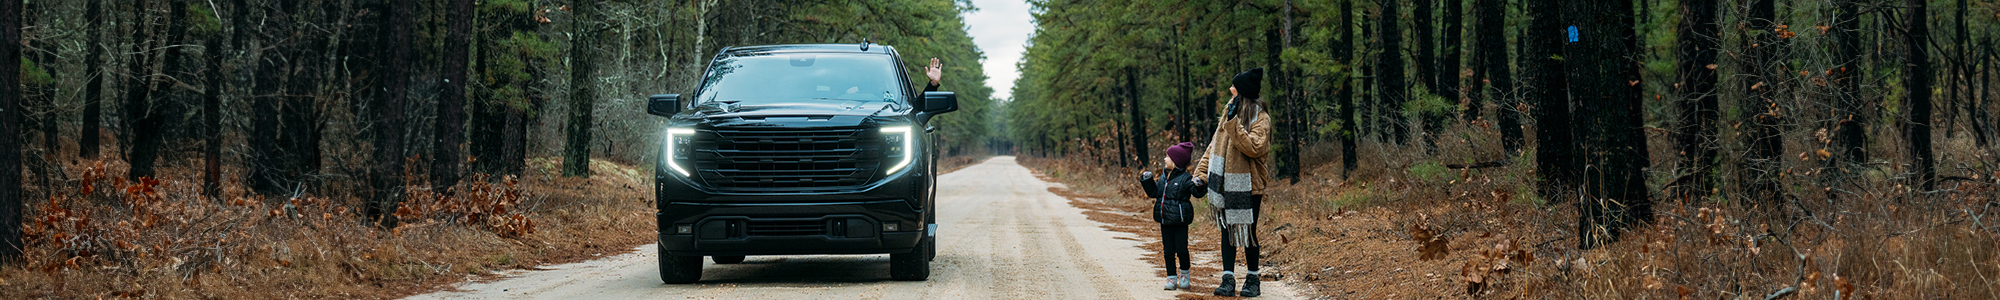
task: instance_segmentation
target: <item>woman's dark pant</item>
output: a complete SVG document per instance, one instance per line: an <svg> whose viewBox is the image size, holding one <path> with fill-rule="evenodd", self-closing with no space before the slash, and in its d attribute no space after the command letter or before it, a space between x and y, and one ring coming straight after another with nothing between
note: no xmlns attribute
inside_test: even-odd
<svg viewBox="0 0 2000 300"><path fill-rule="evenodd" d="M1243 246L1248 270L1252 272L1259 271L1259 260L1260 246L1256 234L1257 222L1251 221L1248 240L1251 245L1233 245L1233 238L1229 230L1221 230L1222 252L1225 264L1224 271L1233 272L1235 268L1236 258L1236 247ZM1252 203L1253 220L1261 218L1261 209L1262 195L1254 195L1255 199Z"/></svg>
<svg viewBox="0 0 2000 300"><path fill-rule="evenodd" d="M1178 270L1190 269L1191 265L1188 245L1189 225L1185 224L1172 225L1168 224L1161 224L1161 233L1163 245L1162 254L1165 259L1165 266L1169 276L1178 275ZM1174 267L1178 261L1178 269Z"/></svg>

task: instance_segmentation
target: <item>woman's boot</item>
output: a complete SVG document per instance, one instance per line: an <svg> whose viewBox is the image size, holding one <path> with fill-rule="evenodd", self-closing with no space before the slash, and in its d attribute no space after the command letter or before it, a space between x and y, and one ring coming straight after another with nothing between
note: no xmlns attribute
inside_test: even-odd
<svg viewBox="0 0 2000 300"><path fill-rule="evenodd" d="M1221 296L1236 296L1236 286L1233 274L1228 273L1224 273L1221 278L1221 282L1218 288L1214 289L1214 295Z"/></svg>

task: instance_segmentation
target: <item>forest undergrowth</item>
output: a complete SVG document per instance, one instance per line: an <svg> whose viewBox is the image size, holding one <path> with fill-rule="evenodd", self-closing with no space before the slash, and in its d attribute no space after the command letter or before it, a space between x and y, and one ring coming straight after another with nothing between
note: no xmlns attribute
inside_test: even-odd
<svg viewBox="0 0 2000 300"><path fill-rule="evenodd" d="M493 178L476 175L463 181L445 197L427 189L428 183L408 182L408 198L394 216L401 222L391 230L370 225L357 209L363 200L353 196L317 196L308 194L283 198L254 196L236 183L243 170L226 167L223 198L201 198L198 160L181 161L161 169L162 179L124 180L125 164L119 160L79 161L62 167L68 173L48 198L28 202L24 263L0 268L0 294L24 298L210 298L231 299L300 298L389 299L430 291L467 279L494 278L500 270L525 269L622 253L652 241L652 193L644 170L603 160L593 161L591 178L548 176L560 169L560 158L529 159L530 176Z"/></svg>
<svg viewBox="0 0 2000 300"><path fill-rule="evenodd" d="M1887 163L1870 165L1863 178L1830 185L1800 158L1783 182L1790 192L1782 203L1760 205L1724 196L1705 199L1667 199L1658 187L1667 180L1651 180L1656 212L1649 224L1623 233L1617 242L1596 249L1578 250L1575 200L1537 195L1531 157L1518 157L1493 167L1463 168L1466 162L1494 162L1498 142L1457 133L1470 130L1461 126L1434 150L1369 142L1359 149L1361 163L1346 177L1341 176L1336 144L1305 146L1307 167L1298 181L1280 180L1269 189L1259 235L1265 243L1265 274L1289 284L1304 295L1337 298L1644 299L1718 299L1783 297L1798 299L2000 299L2000 229L1999 174L1975 161L1963 163L1934 191L1915 191L1901 184L1900 170ZM1068 186L1060 191L1110 229L1136 234L1147 240L1148 264L1158 265L1157 226L1147 217L1151 203L1136 186L1137 170L1088 159L1024 157L1020 160L1045 178ZM1205 299L1216 283L1217 232L1201 210L1191 236L1198 285L1180 298ZM1946 147L1945 157L1990 157L1974 147ZM1675 163L1655 156L1655 169Z"/></svg>

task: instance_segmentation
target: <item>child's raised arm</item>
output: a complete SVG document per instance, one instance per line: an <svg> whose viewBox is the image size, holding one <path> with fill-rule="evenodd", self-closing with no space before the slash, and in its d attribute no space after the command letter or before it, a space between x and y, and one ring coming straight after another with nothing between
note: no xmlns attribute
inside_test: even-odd
<svg viewBox="0 0 2000 300"><path fill-rule="evenodd" d="M1162 192L1158 182L1154 180L1155 174L1152 172L1148 171L1143 173L1139 179L1139 182L1142 188L1148 196L1150 198L1160 198Z"/></svg>

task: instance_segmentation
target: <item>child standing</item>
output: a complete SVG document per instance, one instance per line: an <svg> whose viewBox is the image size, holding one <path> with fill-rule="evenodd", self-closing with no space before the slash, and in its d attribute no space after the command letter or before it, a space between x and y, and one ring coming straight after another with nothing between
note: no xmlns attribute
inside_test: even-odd
<svg viewBox="0 0 2000 300"><path fill-rule="evenodd" d="M1196 186L1191 175L1184 171L1190 160L1190 155L1195 146L1191 143L1183 142L1167 149L1164 167L1156 180L1154 172L1144 172L1141 177L1140 184L1150 198L1154 199L1153 218L1161 225L1162 252L1169 275L1165 290L1186 289L1189 285L1189 278L1188 274L1190 267L1188 244L1188 228L1193 218L1193 207L1189 197L1203 197L1207 194L1203 189Z"/></svg>

